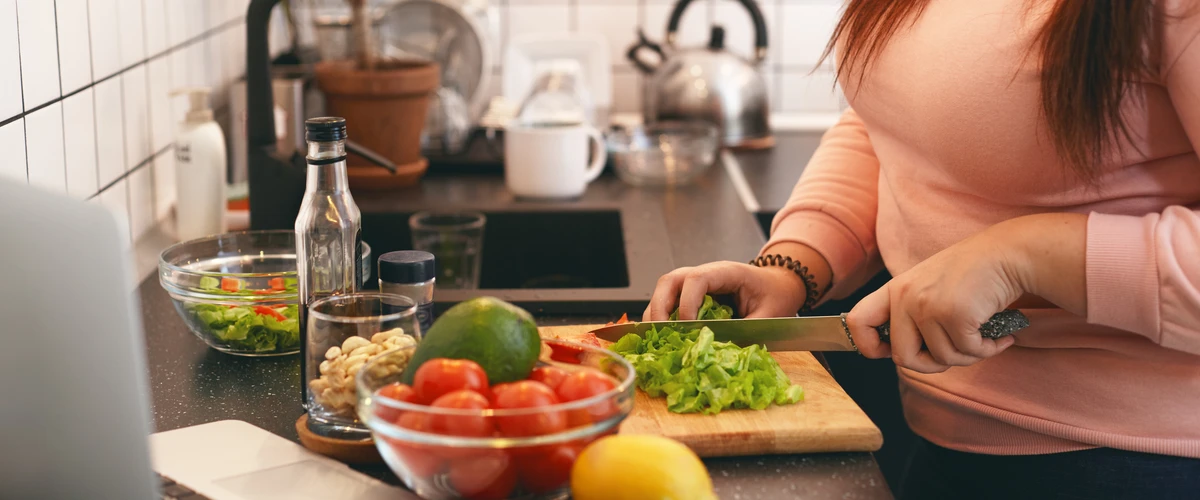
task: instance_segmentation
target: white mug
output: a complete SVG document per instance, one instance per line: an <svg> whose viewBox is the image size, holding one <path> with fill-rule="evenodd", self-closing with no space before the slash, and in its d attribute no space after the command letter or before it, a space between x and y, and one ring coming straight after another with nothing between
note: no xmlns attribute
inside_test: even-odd
<svg viewBox="0 0 1200 500"><path fill-rule="evenodd" d="M532 125L514 122L504 130L505 166L505 178L508 189L517 196L536 198L570 198L582 195L587 185L601 174L608 156L600 131L592 126L577 123ZM592 161L588 163L590 149Z"/></svg>

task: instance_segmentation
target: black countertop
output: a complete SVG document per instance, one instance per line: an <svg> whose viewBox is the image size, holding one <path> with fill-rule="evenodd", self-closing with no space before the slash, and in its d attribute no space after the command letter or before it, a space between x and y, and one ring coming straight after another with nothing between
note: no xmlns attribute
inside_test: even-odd
<svg viewBox="0 0 1200 500"><path fill-rule="evenodd" d="M792 190L821 139L822 132L792 132L777 134L777 141L774 148L760 151L739 151L734 154L748 184L757 200L761 213L774 213L785 205Z"/></svg>
<svg viewBox="0 0 1200 500"><path fill-rule="evenodd" d="M156 430L163 431L225 419L239 419L295 441L294 422L303 413L296 396L300 382L299 357L249 358L227 355L208 348L188 331L153 275L139 285L145 330ZM608 176L594 183L582 199L566 203L574 207L615 207L627 218L658 219L665 234L638 234L643 238L658 238L660 255L651 260L670 267L699 264L715 260L748 260L764 242L753 215L747 212L724 171L718 165L691 187L669 190L633 189ZM732 499L817 498L862 499L891 498L890 491L871 453L837 453L705 459L720 498ZM364 212L406 211L436 204L440 208L459 205L477 208L536 209L556 204L549 202L527 202L512 199L497 176L434 176L427 177L418 188L386 194L355 196ZM585 324L611 320L610 316L538 316L540 325ZM749 166L746 176L770 184L763 176L778 175L777 183L794 184L799 171L770 174L764 166L751 174ZM396 484L397 480L384 466L360 467L364 472ZM646 282L636 282L638 293L648 298L656 275ZM789 152L789 141L782 137L776 152Z"/></svg>

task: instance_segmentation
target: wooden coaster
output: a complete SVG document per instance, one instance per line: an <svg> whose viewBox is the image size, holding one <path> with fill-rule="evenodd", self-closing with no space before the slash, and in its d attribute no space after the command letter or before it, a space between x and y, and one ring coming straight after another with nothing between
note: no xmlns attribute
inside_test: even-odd
<svg viewBox="0 0 1200 500"><path fill-rule="evenodd" d="M308 417L305 413L296 422L295 427L303 446L312 451L348 464L371 464L382 463L382 459L374 443L373 439L369 437L365 439L356 441L336 439L315 434L308 427Z"/></svg>
<svg viewBox="0 0 1200 500"><path fill-rule="evenodd" d="M736 144L730 145L730 149L746 151L747 150L759 150L772 148L775 144L775 140L774 136L767 136L765 137L746 140Z"/></svg>

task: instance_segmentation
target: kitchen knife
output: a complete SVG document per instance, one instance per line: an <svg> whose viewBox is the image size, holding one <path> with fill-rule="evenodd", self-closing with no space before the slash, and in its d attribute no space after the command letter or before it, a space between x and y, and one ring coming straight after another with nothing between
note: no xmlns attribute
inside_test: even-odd
<svg viewBox="0 0 1200 500"><path fill-rule="evenodd" d="M677 330L689 330L707 327L713 332L716 341L727 341L742 346L761 344L771 351L857 351L845 322L846 314L836 316L777 318L642 322L633 322L603 327L592 331L599 338L613 342L628 334L643 335L652 328L672 327ZM993 316L980 327L980 334L984 337L994 339L1004 337L1029 326L1028 318L1018 310L1005 310ZM889 323L876 327L882 341L889 342L890 332Z"/></svg>

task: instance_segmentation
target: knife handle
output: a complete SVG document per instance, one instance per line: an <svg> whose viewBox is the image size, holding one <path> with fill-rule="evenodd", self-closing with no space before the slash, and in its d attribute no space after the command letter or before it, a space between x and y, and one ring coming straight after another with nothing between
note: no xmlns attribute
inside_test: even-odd
<svg viewBox="0 0 1200 500"><path fill-rule="evenodd" d="M979 332L982 337L992 339L998 339L1012 334L1031 325L1028 319L1020 310L1010 309L997 313L981 326ZM875 328L882 342L890 342L890 323L885 323Z"/></svg>

